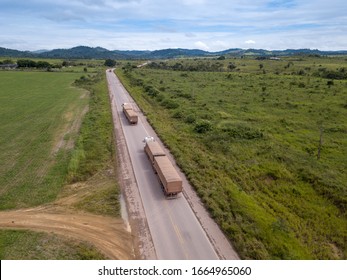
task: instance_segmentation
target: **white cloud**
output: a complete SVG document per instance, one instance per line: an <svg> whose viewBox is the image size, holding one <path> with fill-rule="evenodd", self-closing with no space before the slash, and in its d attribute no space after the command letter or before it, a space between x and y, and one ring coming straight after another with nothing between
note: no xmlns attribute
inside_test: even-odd
<svg viewBox="0 0 347 280"><path fill-rule="evenodd" d="M201 41L198 41L194 43L195 47L202 50L208 51L210 49L208 45Z"/></svg>
<svg viewBox="0 0 347 280"><path fill-rule="evenodd" d="M248 40L243 43L247 44L253 44L257 43L253 40Z"/></svg>

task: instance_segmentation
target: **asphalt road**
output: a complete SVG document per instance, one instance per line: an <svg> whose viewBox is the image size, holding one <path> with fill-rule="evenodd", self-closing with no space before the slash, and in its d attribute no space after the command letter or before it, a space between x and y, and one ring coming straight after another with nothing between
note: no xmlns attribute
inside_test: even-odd
<svg viewBox="0 0 347 280"><path fill-rule="evenodd" d="M175 259L210 259L208 260L219 259L207 236L185 198L181 193L177 199L167 200L162 191L157 176L154 174L153 169L143 149L144 147L143 139L147 136L152 136L157 139L157 135L148 135L147 128L148 124L142 114L138 112L140 117L137 125L130 125L122 111L122 103L133 103L133 101L114 73L106 71L112 106L116 110L119 115L127 145L138 187L147 219L148 224L158 259L166 260Z"/></svg>

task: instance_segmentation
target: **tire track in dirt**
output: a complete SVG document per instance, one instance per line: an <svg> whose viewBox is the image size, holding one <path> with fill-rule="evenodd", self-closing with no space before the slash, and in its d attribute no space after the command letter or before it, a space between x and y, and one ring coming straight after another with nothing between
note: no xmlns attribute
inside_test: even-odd
<svg viewBox="0 0 347 280"><path fill-rule="evenodd" d="M70 213L58 208L54 206L40 207L34 208L0 212L0 227L11 229L27 229L37 231L41 231L49 233L54 233L79 240L83 240L92 244L104 254L108 259L133 259L132 253L132 244L131 235L125 230L125 226L123 220L114 218L84 213Z"/></svg>

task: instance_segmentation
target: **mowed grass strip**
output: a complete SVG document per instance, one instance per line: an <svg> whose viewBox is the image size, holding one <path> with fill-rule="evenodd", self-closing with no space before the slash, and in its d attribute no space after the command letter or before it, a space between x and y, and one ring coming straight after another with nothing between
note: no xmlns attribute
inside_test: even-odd
<svg viewBox="0 0 347 280"><path fill-rule="evenodd" d="M214 218L235 246L243 259L347 259L347 219L346 215L347 197L347 174L346 109L347 83L345 79L333 80L321 77L341 76L345 73L344 58L310 58L300 57L277 61L261 61L253 59L232 59L223 61L209 60L175 60L155 63L155 69L144 68L136 69L127 64L117 72L126 86L175 157L177 162L193 185ZM234 64L232 71L226 71L229 64ZM187 72L179 69L192 69Z"/></svg>
<svg viewBox="0 0 347 280"><path fill-rule="evenodd" d="M69 131L76 117L81 116L81 112L89 102L85 92L71 85L81 74L67 73L27 72L0 72L0 83L1 87L0 96L0 210L34 206L54 200L66 179L69 154L71 150L62 143L70 138L77 137L76 132Z"/></svg>

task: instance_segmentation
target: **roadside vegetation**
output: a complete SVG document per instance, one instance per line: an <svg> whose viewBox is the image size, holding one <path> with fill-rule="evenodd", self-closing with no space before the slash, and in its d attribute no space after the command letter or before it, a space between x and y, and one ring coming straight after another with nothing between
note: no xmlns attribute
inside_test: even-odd
<svg viewBox="0 0 347 280"><path fill-rule="evenodd" d="M120 206L118 198L120 194L119 186L116 185L115 158L115 153L113 133L113 124L110 105L109 104L108 90L104 70L95 75L82 76L74 82L76 86L85 88L90 93L89 110L82 123L81 130L69 163L68 170L68 181L71 183L85 181L87 184L98 185L98 188L82 201L77 206L88 210L96 214L102 214L120 217Z"/></svg>
<svg viewBox="0 0 347 280"><path fill-rule="evenodd" d="M346 100L347 94L346 57L335 57L300 56L279 59L250 58L188 59L184 60L156 61L145 67L137 68L132 62L124 63L116 72L174 156L176 161L194 187L211 214L234 245L242 258L249 259L347 259L347 253L347 145Z"/></svg>
<svg viewBox="0 0 347 280"><path fill-rule="evenodd" d="M56 71L34 68L27 67L13 71L0 71L0 81L1 85L0 102L0 210L7 210L33 207L50 203L78 192L77 185L83 190L83 194L71 207L72 211L85 211L100 215L120 217L119 189L116 183L113 140L113 128L103 61L70 61ZM105 257L89 244L64 238L58 235L18 230L0 230L0 259L102 259ZM53 60L48 63L64 64L64 61Z"/></svg>

